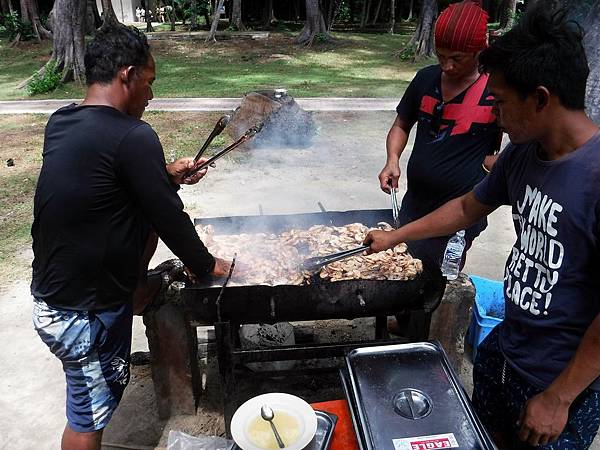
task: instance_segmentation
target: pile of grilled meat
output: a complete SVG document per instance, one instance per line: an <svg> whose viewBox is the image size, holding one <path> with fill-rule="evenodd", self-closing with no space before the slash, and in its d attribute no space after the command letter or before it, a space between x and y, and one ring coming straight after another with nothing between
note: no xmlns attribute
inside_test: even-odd
<svg viewBox="0 0 600 450"><path fill-rule="evenodd" d="M212 225L196 226L198 234L213 255L229 260L237 253L237 261L242 269L232 279L230 285L298 285L310 283L314 275L302 269L302 263L309 257L326 255L359 246L370 229L363 224L355 223L339 227L320 225L315 225L307 229L293 229L278 234L262 233L227 235L216 234ZM318 276L322 279L336 281L362 279L389 280L409 280L415 278L422 270L421 260L410 257L406 245L402 243L387 251L369 255L363 254L332 263L322 268ZM382 221L376 229L391 230L392 226Z"/></svg>

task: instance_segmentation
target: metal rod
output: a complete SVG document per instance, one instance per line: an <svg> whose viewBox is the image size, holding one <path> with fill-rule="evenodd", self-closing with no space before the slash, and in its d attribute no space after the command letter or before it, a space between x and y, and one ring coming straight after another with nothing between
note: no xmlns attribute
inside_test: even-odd
<svg viewBox="0 0 600 450"><path fill-rule="evenodd" d="M231 266L230 266L228 274L216 300L215 303L217 310L217 317L219 322L221 322L221 303L220 305L221 298L226 287L232 275L235 266L235 262L237 255L237 253L235 253L232 260Z"/></svg>

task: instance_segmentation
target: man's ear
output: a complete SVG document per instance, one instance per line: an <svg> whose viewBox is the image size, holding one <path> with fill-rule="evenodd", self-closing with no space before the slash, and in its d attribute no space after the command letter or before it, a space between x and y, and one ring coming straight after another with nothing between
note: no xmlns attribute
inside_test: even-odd
<svg viewBox="0 0 600 450"><path fill-rule="evenodd" d="M538 86L535 91L534 97L536 102L536 106L538 110L540 110L547 106L550 100L550 93L548 89L546 87L542 86Z"/></svg>
<svg viewBox="0 0 600 450"><path fill-rule="evenodd" d="M119 77L121 81L125 84L129 84L137 74L135 66L125 66L119 70Z"/></svg>

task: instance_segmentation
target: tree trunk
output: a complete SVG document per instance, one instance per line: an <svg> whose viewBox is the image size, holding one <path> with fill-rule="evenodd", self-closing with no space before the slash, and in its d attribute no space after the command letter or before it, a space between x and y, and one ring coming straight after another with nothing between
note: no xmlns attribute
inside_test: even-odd
<svg viewBox="0 0 600 450"><path fill-rule="evenodd" d="M217 29L219 24L220 12L224 2L224 0L219 0L217 5L214 11L211 27L208 35L205 41L207 43L212 42L216 42L216 37L215 39Z"/></svg>
<svg viewBox="0 0 600 450"><path fill-rule="evenodd" d="M342 4L342 0L330 0L329 6L329 10L327 19L326 24L327 32L330 33L332 28L332 26L338 14Z"/></svg>
<svg viewBox="0 0 600 450"><path fill-rule="evenodd" d="M363 6L363 15L361 19L361 23L360 28L361 31L364 30L369 18L371 5L371 0L365 0L365 2Z"/></svg>
<svg viewBox="0 0 600 450"><path fill-rule="evenodd" d="M372 22L373 25L376 24L379 17L379 15L382 3L382 0L379 0L376 8L374 16Z"/></svg>
<svg viewBox="0 0 600 450"><path fill-rule="evenodd" d="M232 23L238 31L244 31L245 27L242 21L242 17L241 0L233 0L232 11Z"/></svg>
<svg viewBox="0 0 600 450"><path fill-rule="evenodd" d="M98 8L95 0L88 0L87 8L88 20L92 25L93 29L91 31L99 28L102 24L102 20L98 11ZM86 34L89 34L90 32L89 28L90 24L88 23L86 31Z"/></svg>
<svg viewBox="0 0 600 450"><path fill-rule="evenodd" d="M512 28L514 24L516 12L516 0L503 0L501 9L500 14L500 28L506 31Z"/></svg>
<svg viewBox="0 0 600 450"><path fill-rule="evenodd" d="M20 0L21 14L21 20L26 24L31 25L33 33L37 40L40 41L43 39L52 39L52 33L43 26L39 17L37 0ZM20 36L19 35L15 41L19 40Z"/></svg>
<svg viewBox="0 0 600 450"><path fill-rule="evenodd" d="M428 57L433 56L435 52L434 43L434 22L437 15L438 9L436 0L423 0L421 7L419 22L414 34L407 46L399 53L404 54L408 51L412 53L414 59L421 57Z"/></svg>
<svg viewBox="0 0 600 450"><path fill-rule="evenodd" d="M329 35L326 26L319 0L306 0L306 20L305 25L296 39L295 42L302 45L311 46L317 33L323 34L326 39L329 39Z"/></svg>
<svg viewBox="0 0 600 450"><path fill-rule="evenodd" d="M190 9L191 10L190 25L189 30L192 31L196 31L199 29L197 13L198 5L198 0L191 0Z"/></svg>
<svg viewBox="0 0 600 450"><path fill-rule="evenodd" d="M170 20L170 31L175 31L176 19L176 11L175 9L176 5L175 0L172 0L171 3Z"/></svg>
<svg viewBox="0 0 600 450"><path fill-rule="evenodd" d="M588 79L586 93L586 105L588 114L595 123L600 125L600 3L595 1L583 24L585 31L584 44L590 69L590 73Z"/></svg>
<svg viewBox="0 0 600 450"><path fill-rule="evenodd" d="M112 5L112 0L101 0L102 8L103 12L102 17L102 26L106 26L118 24L119 22Z"/></svg>
<svg viewBox="0 0 600 450"><path fill-rule="evenodd" d="M263 22L264 26L269 26L274 21L273 4L273 0L265 0L265 5L263 11Z"/></svg>
<svg viewBox="0 0 600 450"><path fill-rule="evenodd" d="M87 8L87 0L56 0L52 12L54 23L53 50L51 58L48 64L54 61L58 70L62 72L61 82L67 82L73 80L83 84L85 75L84 62L85 13ZM45 67L40 70L43 73Z"/></svg>
<svg viewBox="0 0 600 450"><path fill-rule="evenodd" d="M10 0L0 0L0 12L3 14L12 14L14 10L12 5L12 1Z"/></svg>
<svg viewBox="0 0 600 450"><path fill-rule="evenodd" d="M408 21L412 20L413 16L414 4L414 0L410 0L409 10L409 14L406 20L407 21Z"/></svg>
<svg viewBox="0 0 600 450"><path fill-rule="evenodd" d="M146 32L154 32L153 25L152 27L153 7L153 2L150 0L146 0L146 13L145 17L146 21Z"/></svg>
<svg viewBox="0 0 600 450"><path fill-rule="evenodd" d="M389 32L390 34L394 34L395 22L395 0L390 0L390 25Z"/></svg>

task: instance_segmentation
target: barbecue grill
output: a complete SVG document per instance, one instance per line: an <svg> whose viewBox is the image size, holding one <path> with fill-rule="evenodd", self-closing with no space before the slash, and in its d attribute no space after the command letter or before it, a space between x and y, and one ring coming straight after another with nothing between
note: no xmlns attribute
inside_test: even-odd
<svg viewBox="0 0 600 450"><path fill-rule="evenodd" d="M180 305L165 305L162 309L169 308L170 319L149 317L147 322L164 330L149 338L154 363L158 365L158 377L153 373L161 416L173 411L174 403L184 401L188 406L190 402L184 399L185 393L193 392L196 400L200 384L195 366L197 340L190 324L196 322L214 322L220 375L224 391L225 420L228 433L230 419L237 406L235 400L235 368L246 363L255 362L341 357L350 349L383 343L379 341L346 342L335 344L310 344L255 350L241 350L237 331L240 324L247 324L376 317L375 339L388 338L386 327L387 316L401 310L413 309L428 312L436 308L442 296L445 283L436 272L425 266L423 272L411 281L371 280L354 280L334 281L315 279L310 284L269 286L261 285L225 287L218 302L222 281L206 279L195 285L188 285L180 291ZM215 234L257 233L261 232L278 233L294 228L304 229L317 224L340 226L358 222L374 228L380 222L392 222L391 210L353 210L355 211L309 213L303 214L243 216L195 219L195 225L213 225ZM427 335L414 335L411 340L425 340ZM166 333L170 342L166 344L159 335ZM167 359L168 363L161 363L160 359Z"/></svg>

